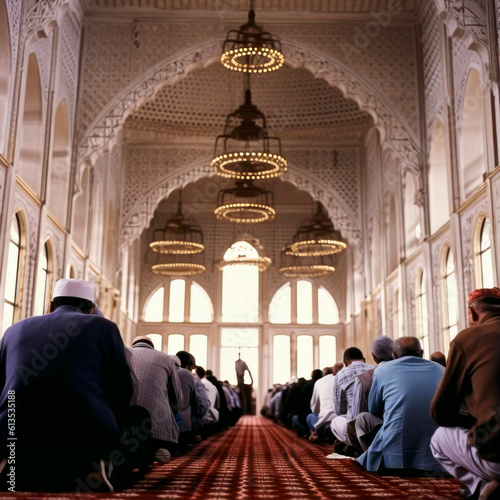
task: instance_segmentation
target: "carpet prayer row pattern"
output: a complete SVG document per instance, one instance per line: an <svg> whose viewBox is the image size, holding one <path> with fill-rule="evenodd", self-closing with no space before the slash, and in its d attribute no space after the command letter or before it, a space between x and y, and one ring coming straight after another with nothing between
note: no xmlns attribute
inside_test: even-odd
<svg viewBox="0 0 500 500"><path fill-rule="evenodd" d="M5 500L16 499L87 500L99 498L147 500L166 499L200 500L221 499L415 499L443 500L448 499L461 499L458 482L452 479L435 477L409 478L376 475L366 472L352 460L331 460L324 458L332 451L331 446L312 444L305 440L297 438L296 434L259 416L243 416L236 426L218 435L209 438L194 446L181 456L174 457L170 463L162 465L157 464L131 489L113 493L78 494L24 493L0 493L0 498Z"/></svg>

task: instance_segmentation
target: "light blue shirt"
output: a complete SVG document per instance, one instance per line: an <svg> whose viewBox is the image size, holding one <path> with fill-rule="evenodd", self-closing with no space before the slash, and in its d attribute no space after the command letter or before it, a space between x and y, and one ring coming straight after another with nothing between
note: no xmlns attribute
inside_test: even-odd
<svg viewBox="0 0 500 500"><path fill-rule="evenodd" d="M370 471L377 471L383 462L385 468L405 468L443 471L440 465L433 457L430 448L430 440L437 426L430 416L430 403L442 377L444 370L442 366L434 362L412 356L405 356L379 365L374 373L368 404L369 412L383 419L383 424L371 445L357 460L364 467Z"/></svg>

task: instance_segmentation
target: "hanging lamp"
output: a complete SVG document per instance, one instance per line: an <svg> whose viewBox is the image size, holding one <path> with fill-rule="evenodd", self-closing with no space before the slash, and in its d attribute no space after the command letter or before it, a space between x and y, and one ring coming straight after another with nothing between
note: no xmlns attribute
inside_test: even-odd
<svg viewBox="0 0 500 500"><path fill-rule="evenodd" d="M153 240L150 244L151 249L156 252L168 254L194 254L201 253L204 249L202 231L186 221L182 211L182 200L179 200L177 212L168 220L164 228L155 230L153 234Z"/></svg>
<svg viewBox="0 0 500 500"><path fill-rule="evenodd" d="M227 68L234 71L253 73L265 73L279 69L284 64L284 56L281 50L281 43L279 39L268 32L264 31L262 27L255 23L255 17L254 2L251 0L247 23L240 26L238 30L230 30L227 34L226 39L223 44L221 59L222 64Z"/></svg>
<svg viewBox="0 0 500 500"><path fill-rule="evenodd" d="M273 219L275 215L275 211L272 205L274 197L272 192L255 186L251 180L237 180L233 187L220 190L218 194L217 203L217 207L214 212L218 219L236 223L258 223Z"/></svg>
<svg viewBox="0 0 500 500"><path fill-rule="evenodd" d="M288 250L294 255L302 257L313 257L331 255L341 252L348 246L341 238L340 232L335 230L333 224L328 217L321 203L317 203L317 211L313 218L309 220L298 229Z"/></svg>
<svg viewBox="0 0 500 500"><path fill-rule="evenodd" d="M252 102L252 98L249 77L246 86L244 103L236 110L227 116L224 132L216 138L213 158L211 164L217 174L222 177L229 178L254 180L275 178L283 175L287 169L287 163L281 153L281 140L277 137L269 136L267 126L266 116Z"/></svg>
<svg viewBox="0 0 500 500"><path fill-rule="evenodd" d="M309 257L299 256L293 253L291 249L291 245L287 245L282 251L281 256L281 262L279 270L279 273L288 278L295 278L299 279L304 278L314 278L323 277L331 274L335 271L333 255L329 255L313 257Z"/></svg>

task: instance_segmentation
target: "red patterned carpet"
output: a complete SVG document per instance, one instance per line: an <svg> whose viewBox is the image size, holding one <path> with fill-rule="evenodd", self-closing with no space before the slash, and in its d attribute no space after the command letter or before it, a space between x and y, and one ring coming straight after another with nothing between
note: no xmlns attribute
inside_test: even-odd
<svg viewBox="0 0 500 500"><path fill-rule="evenodd" d="M434 478L406 478L383 476L368 473L349 460L331 460L324 458L331 450L331 446L310 444L307 440L297 438L296 434L277 425L259 416L246 416L241 418L236 426L193 447L184 455L173 458L169 464L157 465L132 489L114 493L78 494L20 493L0 493L1 500L17 499L88 500L97 498L147 500L171 499L196 500L225 499L426 499L432 500L461 499L458 482L452 479Z"/></svg>

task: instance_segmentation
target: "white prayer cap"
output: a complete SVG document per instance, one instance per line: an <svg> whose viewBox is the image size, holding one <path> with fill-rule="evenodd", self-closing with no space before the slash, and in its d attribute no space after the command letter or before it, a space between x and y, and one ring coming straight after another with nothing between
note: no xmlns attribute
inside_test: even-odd
<svg viewBox="0 0 500 500"><path fill-rule="evenodd" d="M94 284L83 280L73 279L61 279L56 282L53 298L62 297L69 297L80 298L94 303L95 291Z"/></svg>
<svg viewBox="0 0 500 500"><path fill-rule="evenodd" d="M378 335L373 341L371 347L371 352L378 358L384 357L387 358L392 358L392 355L394 343L393 339L388 336L384 335Z"/></svg>

